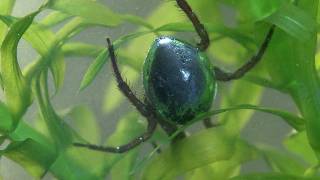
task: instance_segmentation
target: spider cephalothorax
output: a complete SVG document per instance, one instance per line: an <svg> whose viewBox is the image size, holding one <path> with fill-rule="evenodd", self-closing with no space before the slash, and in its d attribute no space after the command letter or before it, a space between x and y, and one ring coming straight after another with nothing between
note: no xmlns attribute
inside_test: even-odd
<svg viewBox="0 0 320 180"><path fill-rule="evenodd" d="M179 7L183 10L190 20L201 39L197 46L193 46L183 41L170 37L165 36L157 38L151 46L147 57L145 61L143 70L144 88L146 92L146 103L144 103L137 98L122 77L117 64L113 46L109 38L107 40L112 66L119 88L122 92L141 114L147 119L148 123L147 131L143 134L124 145L116 147L107 147L88 144L75 143L74 145L100 151L118 153L126 152L147 140L151 137L158 123L170 135L177 129L176 126L190 121L200 113L208 111L214 98L216 91L216 81L228 81L241 78L246 73L254 67L261 59L271 39L275 26L272 25L257 53L248 62L232 73L225 72L219 68L211 65L204 52L208 47L210 43L208 34L206 30L185 0L176 0ZM204 125L210 126L210 122L207 120Z"/></svg>

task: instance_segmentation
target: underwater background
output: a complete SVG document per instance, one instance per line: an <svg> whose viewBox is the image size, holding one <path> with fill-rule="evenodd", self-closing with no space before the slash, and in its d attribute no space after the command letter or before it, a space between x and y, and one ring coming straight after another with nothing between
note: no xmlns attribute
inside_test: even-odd
<svg viewBox="0 0 320 180"><path fill-rule="evenodd" d="M129 116L138 116L135 109L122 95L116 86L110 63L106 63L90 82L83 86L84 76L100 52L106 45L105 37L110 37L114 42L124 35L139 31L143 28L138 24L124 22L116 26L94 26L84 29L68 40L68 42L80 42L89 44L99 48L96 52L92 49L92 53L73 55L71 51L64 59L65 64L61 69L66 72L56 94L52 93L56 90L55 78L49 75L49 88L51 92L51 102L56 112L85 139L92 143L102 144L112 135L120 120ZM213 121L224 121L220 119L233 119L237 124L237 119L242 119L243 125L240 137L250 144L267 146L281 155L288 153L294 157L294 161L301 162L302 166L294 167L292 171L282 168L287 159L282 157L272 161L272 155L262 155L263 157L244 162L241 167L229 174L241 174L267 172L278 172L291 174L299 168L299 173L313 166L316 159L311 163L300 157L295 150L290 151L291 146L284 143L295 130L283 120L283 116L276 116L272 113L250 110L242 110L225 115L212 117ZM237 30L251 39L254 43L250 44L247 49L229 37L224 37L211 32L212 37L211 46L207 53L213 64L221 66L227 69L234 69L247 60L256 51L256 41L260 42L266 30L267 24L271 21L263 21L266 15L261 15L259 20L249 20L243 24L238 22L238 7L234 1L221 1L223 0L197 2L193 0L190 4L195 6L195 12L199 11L200 17L205 23L222 24L226 27ZM218 109L239 104L252 104L292 113L300 117L301 115L291 95L276 88L264 87L260 84L256 85L248 80L239 80L239 82L219 83L216 99L211 109ZM166 23L187 22L184 14L175 5L175 1L147 0L100 0L99 3L103 4L117 14L128 14L140 17L157 27ZM136 90L138 97L144 98L141 71L142 63L155 36L150 34L136 39L128 40L119 48L118 59L123 58L124 62L120 62L123 76L127 78L131 87ZM35 179L37 173L31 173L18 163L3 155L0 161L0 176L4 179ZM40 54L23 38L19 43L17 50L17 56L19 64L22 69L28 66ZM38 0L16 0L12 13L14 17L23 17L37 10L45 2ZM25 121L38 129L45 127L44 122L39 122L39 108L37 103L32 103L23 117ZM174 34L174 36L196 45L197 39L195 32L179 32L179 28L175 27L169 32L157 32L161 34ZM153 150L150 144L145 143L140 146L136 162L141 162L145 156ZM285 5L281 6L271 0L265 12L268 16ZM204 130L200 121L187 128L187 132L194 133ZM264 66L271 67L262 62L252 74L267 74ZM39 22L50 14L54 10L44 10L34 20ZM65 21L49 28L53 32L57 32L69 22ZM118 177L111 173L107 173L106 179L127 179L122 177ZM42 179L50 179L54 178L50 171ZM212 10L205 7L207 3L217 6ZM5 101L5 95L1 90L1 101ZM1 147L4 148L11 142L7 140ZM180 177L188 177L188 172L184 172ZM128 179L135 179L140 176L129 176ZM118 172L123 167L117 167L114 173ZM93 168L95 162L86 168ZM292 2L283 0L283 4ZM218 9L219 13L211 12ZM253 1L245 0L249 3L254 3ZM220 22L210 22L218 19ZM298 28L296 35L300 33ZM110 167L108 171L113 172ZM74 121L78 118L79 122ZM230 102L225 100L229 98ZM163 19L159 16L163 15ZM168 146L164 145L164 149ZM77 156L81 156L80 152Z"/></svg>

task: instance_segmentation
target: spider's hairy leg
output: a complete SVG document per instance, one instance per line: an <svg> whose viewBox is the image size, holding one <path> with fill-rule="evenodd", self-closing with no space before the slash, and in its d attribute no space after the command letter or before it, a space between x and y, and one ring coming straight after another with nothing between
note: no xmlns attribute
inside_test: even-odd
<svg viewBox="0 0 320 180"><path fill-rule="evenodd" d="M177 4L184 12L192 23L195 29L201 40L200 43L197 44L199 49L202 51L204 51L209 47L210 41L208 33L204 26L200 21L197 16L193 11L189 4L188 4L186 0L176 0Z"/></svg>
<svg viewBox="0 0 320 180"><path fill-rule="evenodd" d="M116 153L123 153L128 151L134 148L144 142L148 140L152 135L155 129L157 124L155 120L148 119L148 126L147 131L143 134L141 136L137 137L130 142L126 144L120 146L114 147L102 146L90 144L75 143L73 144L74 146L87 148L93 150L105 152Z"/></svg>
<svg viewBox="0 0 320 180"><path fill-rule="evenodd" d="M257 63L261 60L271 40L275 29L275 25L272 25L269 30L266 36L257 53L246 63L238 69L232 73L226 72L221 69L217 67L214 67L214 70L216 78L219 81L228 81L238 79L242 77L249 71L253 68L254 68Z"/></svg>
<svg viewBox="0 0 320 180"><path fill-rule="evenodd" d="M110 40L111 39L107 39L108 44L108 48L111 60L112 66L118 85L118 86L121 91L129 100L143 116L147 118L148 124L147 131L143 134L138 137L137 137L127 144L116 147L108 147L96 145L88 144L74 143L74 145L79 147L83 147L94 150L106 152L117 153L123 153L128 151L134 148L140 144L146 141L152 136L154 131L155 131L157 124L157 122L155 114L151 106L145 104L140 101L134 94L122 77L117 64L113 46Z"/></svg>

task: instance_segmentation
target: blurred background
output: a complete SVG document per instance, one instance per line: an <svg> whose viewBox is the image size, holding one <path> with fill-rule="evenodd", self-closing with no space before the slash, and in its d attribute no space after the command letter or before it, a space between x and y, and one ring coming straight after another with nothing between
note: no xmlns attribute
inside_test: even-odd
<svg viewBox="0 0 320 180"><path fill-rule="evenodd" d="M90 107L98 121L101 128L101 141L108 137L116 127L117 121L126 112L134 109L127 100L122 101L122 96L117 91L109 64L105 66L93 83L87 88L80 92L78 92L82 78L93 58L74 57L66 59L66 73L64 86L53 99L53 104L58 112L69 108L73 105L85 105ZM289 126L277 117L265 113L255 112L250 121L242 133L242 137L252 143L261 142L272 145L281 149L281 145L283 137L287 136L290 130ZM166 0L147 0L147 4L145 0L100 0L114 11L120 13L131 14L147 18L157 7L163 3L173 3ZM115 40L122 35L135 31L138 27L129 24L125 24L115 28L108 29L100 27L96 27L85 30L71 40L85 42L101 46L106 46L105 37L108 36ZM261 106L277 108L293 112L296 111L295 107L290 98L273 90L266 89L263 94L261 101ZM5 180L24 179L33 179L21 167L13 162L3 157L0 162L0 173ZM13 12L13 16L23 16L37 9L42 2L41 0L18 0ZM22 40L19 45L18 52L19 63L24 66L37 57L37 53L31 48L29 44ZM141 80L141 75L134 72L128 68L123 67L122 73L130 80L132 78L138 78L137 82L131 84L139 96L143 98L143 90ZM245 165L242 171L249 172L263 172L268 170L263 161L254 161ZM220 8L224 13L225 17L224 21L229 26L233 26L235 22L233 8L226 6L221 6ZM38 107L34 104L29 111L25 119L31 122L37 117L36 108ZM195 34L187 33L180 33L175 36L195 42ZM219 93L223 92L229 87L229 83L220 83L217 95L217 105L219 100ZM120 102L120 108L109 107L110 101L110 90L112 91L113 97L112 101ZM189 131L195 131L203 127L200 123L192 127ZM147 55L147 49L136 47L136 51L143 51L143 54ZM46 11L37 16L37 20L43 18L49 11ZM44 179L51 179L51 175L47 175ZM230 48L230 53L235 50ZM181 17L185 16L180 12ZM139 59L144 57L135 57ZM212 44L216 43L213 40Z"/></svg>

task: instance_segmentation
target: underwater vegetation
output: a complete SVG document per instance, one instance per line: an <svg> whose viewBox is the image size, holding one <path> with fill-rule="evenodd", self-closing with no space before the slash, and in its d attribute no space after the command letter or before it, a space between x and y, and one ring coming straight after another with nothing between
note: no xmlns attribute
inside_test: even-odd
<svg viewBox="0 0 320 180"><path fill-rule="evenodd" d="M0 81L2 97L0 103L0 162L5 158L16 163L35 179L40 179L49 175L57 179L104 179L108 176L112 179L174 179L178 176L188 180L208 179L231 179L235 180L268 179L319 179L320 141L320 104L319 59L317 50L318 16L319 0L187 0L208 33L210 44L198 43L204 39L188 18L178 7L176 1L161 1L143 17L127 13L119 13L101 1L83 0L50 0L41 2L35 11L21 17L12 16L12 12L16 4L16 0L0 0ZM167 74L170 62L155 65L147 64L155 59L173 55L165 54L166 50L161 50L161 54L156 54L159 47L154 47L148 52L156 37L164 36L179 37L182 42L172 39L174 48L192 49L188 52L202 51L198 58L200 63L192 63L200 67L192 69L203 73L195 82L200 83L204 93L196 96L202 101L195 113L188 112L189 104L173 112L174 105L166 106L165 100L154 96L152 86L162 79L149 82L149 75L158 78ZM171 120L166 122L179 121L170 133L164 128L153 128L149 138L140 140L134 148L125 148L126 152L120 153L102 152L75 146L79 143L101 145L105 147L117 147L129 142L146 131L148 115L147 110L132 107L124 110L122 104L130 104L129 100L121 93L122 87L116 88L115 76L110 80L105 77L107 88L95 83L100 76L104 78L104 69L112 74L115 67L115 56L123 77L132 89L138 84L146 89L142 97L133 91L143 103L147 103L148 98L153 98L149 111L155 107L163 117ZM101 97L105 102L100 110L107 116L102 120L97 120L92 107L69 102L67 108L56 106L55 100L65 88L66 70L73 57L82 57L90 61L79 83L78 91L73 92L79 97L93 85L105 89ZM282 148L264 142L252 142L241 135L255 112L262 112L286 123L291 131L282 140ZM244 64L259 51L272 25L276 27L260 62L238 79L227 83L219 82L219 73L214 78L207 71L217 67L223 69L236 69ZM130 33L121 34L117 37L110 37L113 45L99 45L74 39L81 33L90 28L97 27L105 29L106 33L128 24L135 27ZM296 107L296 111L289 111L275 107L267 107L262 104L262 95L268 88L290 98ZM104 120L108 126L108 114L121 110L116 127L110 136L104 137L99 123ZM37 54L37 58L22 66L23 56L18 56L18 46L24 40ZM246 164L257 160L265 162L268 170L244 172L243 168ZM234 12L232 23L226 21L225 7ZM31 111L36 115L32 120L27 114ZM144 83L139 82L143 71ZM157 89L161 94L167 89ZM203 127L190 130L204 123ZM275 129L270 129L270 134L274 133Z"/></svg>

